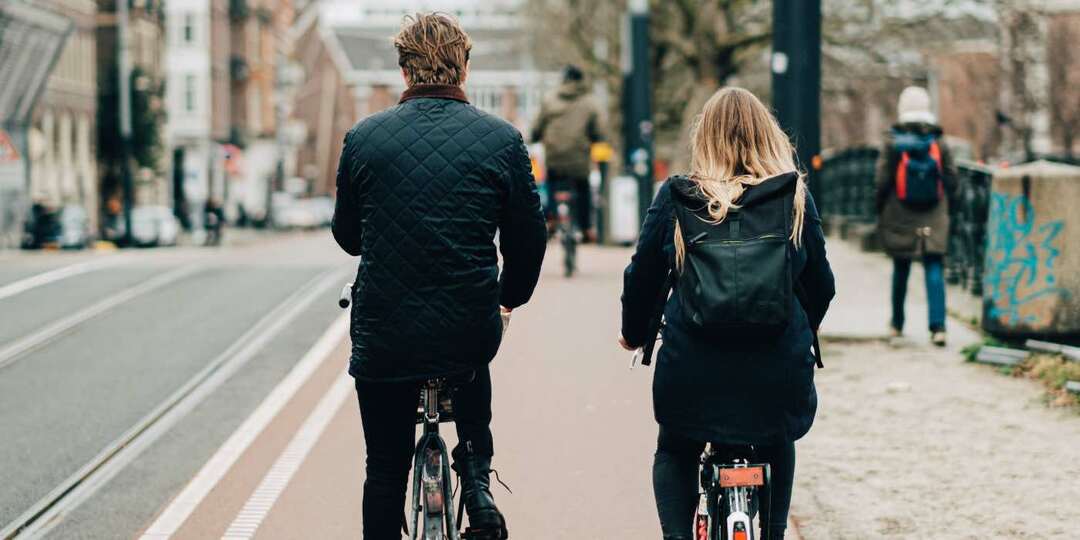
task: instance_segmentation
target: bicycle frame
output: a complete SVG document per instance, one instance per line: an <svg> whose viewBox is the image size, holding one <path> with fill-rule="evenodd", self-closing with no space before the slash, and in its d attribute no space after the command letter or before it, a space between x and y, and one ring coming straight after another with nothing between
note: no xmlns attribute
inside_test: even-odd
<svg viewBox="0 0 1080 540"><path fill-rule="evenodd" d="M449 456L445 442L439 434L440 412L440 391L446 382L439 379L427 380L421 389L418 422L424 426L414 454L411 528L409 532L411 540L461 540L453 510L453 494ZM347 283L339 294L338 305L344 309L349 307L352 301L353 283ZM419 520L422 511L425 517L423 537L417 537L420 533ZM446 420L453 416L448 402L445 407L449 414Z"/></svg>
<svg viewBox="0 0 1080 540"><path fill-rule="evenodd" d="M427 540L460 540L453 509L453 495L449 457L446 445L439 433L440 414L439 409L439 391L444 382L437 380L425 382L421 392L420 408L423 431L414 455L411 538ZM424 513L423 533L420 537L419 516Z"/></svg>
<svg viewBox="0 0 1080 540"><path fill-rule="evenodd" d="M733 447L717 448L711 445L703 454L701 460L699 505L696 513L693 533L695 540L754 540L753 516L760 510L754 503L769 510L771 503L770 497L763 497L766 487L770 485L770 466L766 464L751 464L752 448L737 448ZM762 538L769 539L768 523L764 523Z"/></svg>
<svg viewBox="0 0 1080 540"><path fill-rule="evenodd" d="M570 277L576 269L576 241L572 214L573 194L568 190L559 190L555 192L557 224L564 252L564 271L566 277Z"/></svg>

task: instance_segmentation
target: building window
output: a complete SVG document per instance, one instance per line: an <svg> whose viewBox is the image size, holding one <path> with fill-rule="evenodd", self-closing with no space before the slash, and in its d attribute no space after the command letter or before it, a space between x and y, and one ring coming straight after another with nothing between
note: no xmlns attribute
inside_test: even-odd
<svg viewBox="0 0 1080 540"><path fill-rule="evenodd" d="M193 13L184 13L182 33L183 43L190 44L194 43L195 37L195 18Z"/></svg>
<svg viewBox="0 0 1080 540"><path fill-rule="evenodd" d="M262 135L262 97L259 85L253 85L249 97L247 112L250 130L258 135Z"/></svg>
<svg viewBox="0 0 1080 540"><path fill-rule="evenodd" d="M189 74L185 76L184 93L184 107L187 112L195 112L195 100L196 90L195 75Z"/></svg>

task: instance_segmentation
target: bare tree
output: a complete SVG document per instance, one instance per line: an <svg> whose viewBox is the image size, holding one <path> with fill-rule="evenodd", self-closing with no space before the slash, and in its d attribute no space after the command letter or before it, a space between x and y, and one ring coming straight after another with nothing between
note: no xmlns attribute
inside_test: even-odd
<svg viewBox="0 0 1080 540"><path fill-rule="evenodd" d="M1072 159L1080 128L1080 82L1080 53L1077 49L1077 45L1080 41L1080 14L1058 15L1050 21L1047 33L1047 65L1049 73L1049 111L1052 121L1054 135L1066 156Z"/></svg>
<svg viewBox="0 0 1080 540"><path fill-rule="evenodd" d="M1038 82L1037 66L1042 65L1039 58L1043 44L1043 35L1041 27L1041 16L1028 1L1013 2L997 0L1002 29L1002 49L1005 78L1005 103L1003 107L1008 114L1004 119L1011 128L1014 144L1022 149L1025 161L1035 157L1034 141L1035 133L1034 125L1036 113L1043 107L1044 93Z"/></svg>
<svg viewBox="0 0 1080 540"><path fill-rule="evenodd" d="M768 3L746 0L651 0L651 63L653 82L655 134L660 157L675 160L675 168L683 168L686 154L675 149L686 148L688 128L708 97L742 69L748 60L766 47L771 36ZM580 63L590 75L605 82L612 96L621 96L623 74L620 58L622 20L626 12L626 0L529 0L527 8L534 32L533 41L542 57L551 64L570 62ZM610 112L613 130L622 125L617 100L613 100ZM598 42L607 43L605 47L598 47Z"/></svg>
<svg viewBox="0 0 1080 540"><path fill-rule="evenodd" d="M867 122L867 111L879 117L891 116L899 90L913 82L925 83L929 73L923 49L985 31L985 21L972 21L971 8L986 5L994 0L909 0L900 8L890 0L823 0L823 107L826 143L840 146L876 140L878 126ZM771 3L752 0L651 0L650 28L654 121L658 158L671 160L675 171L687 165L689 129L708 97L720 86L736 82L764 96L768 91L768 49L772 35ZM528 0L526 4L535 51L550 65L572 62L582 65L589 74L607 86L611 96L622 96L622 74L620 61L621 23L626 12L626 0ZM622 124L617 98L612 100L609 112L613 131Z"/></svg>
<svg viewBox="0 0 1080 540"><path fill-rule="evenodd" d="M945 90L968 86L969 77L955 78L960 69L951 74L943 73L940 60L955 51L960 44L978 41L993 44L998 40L991 0L956 0L950 1L912 0L901 3L881 0L824 0L823 13L822 141L825 147L842 147L858 144L876 143L887 123L894 118L897 97L904 87L913 84L928 86L935 83ZM991 90L992 95L981 102L981 124L993 124L997 90Z"/></svg>

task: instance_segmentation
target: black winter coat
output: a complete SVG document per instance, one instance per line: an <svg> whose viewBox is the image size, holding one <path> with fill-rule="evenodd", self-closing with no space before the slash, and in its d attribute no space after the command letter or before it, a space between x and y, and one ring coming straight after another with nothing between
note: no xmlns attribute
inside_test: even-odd
<svg viewBox="0 0 1080 540"><path fill-rule="evenodd" d="M344 251L361 257L354 287L351 325L352 351L349 374L364 380L419 380L468 372L493 360L503 335L498 305L514 308L528 302L537 282L546 244L545 226L526 148L520 133L511 125L470 105L459 87L443 85L416 85L407 90L397 106L362 120L346 134L337 177L337 202L331 231ZM498 231L503 264L500 276L494 238Z"/></svg>
<svg viewBox="0 0 1080 540"><path fill-rule="evenodd" d="M767 340L737 340L713 341L692 332L684 320L678 294L672 294L665 307L666 326L657 356L653 386L655 419L666 428L694 440L720 443L769 444L796 440L808 431L816 413L817 397L813 380L814 360L811 354L812 328L818 327L834 294L833 275L827 261L820 219L811 196L807 195L802 247L791 247L793 279L801 280L809 299L805 309L798 301L793 302L790 322L781 337ZM631 346L641 346L650 338L647 328L666 275L674 267L673 220L673 196L696 202L691 207L701 206L697 195L672 188L671 179L661 187L648 213L633 257L624 274L622 334ZM786 180L779 176L744 192L742 203L766 191L769 183ZM750 211L743 218L745 228L754 215Z"/></svg>

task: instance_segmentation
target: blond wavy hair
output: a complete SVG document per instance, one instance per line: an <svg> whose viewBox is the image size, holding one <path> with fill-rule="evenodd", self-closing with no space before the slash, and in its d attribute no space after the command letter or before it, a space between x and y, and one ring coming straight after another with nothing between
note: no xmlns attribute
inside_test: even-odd
<svg viewBox="0 0 1080 540"><path fill-rule="evenodd" d="M730 210L740 208L736 203L748 186L757 185L777 175L798 170L795 161L793 144L765 105L749 91L736 87L726 87L717 91L706 103L693 128L691 136L691 166L690 177L695 187L707 202L707 210L712 223L721 223ZM796 185L791 240L796 246L800 246L805 212L806 186L804 176L800 171ZM676 261L681 269L685 255L685 243L681 229L676 222L675 233Z"/></svg>
<svg viewBox="0 0 1080 540"><path fill-rule="evenodd" d="M406 74L410 85L423 84L442 84L459 86L464 83L472 44L471 39L455 18L448 14L437 12L433 13L419 13L405 17L400 32L393 38L393 43L398 53L398 64Z"/></svg>

